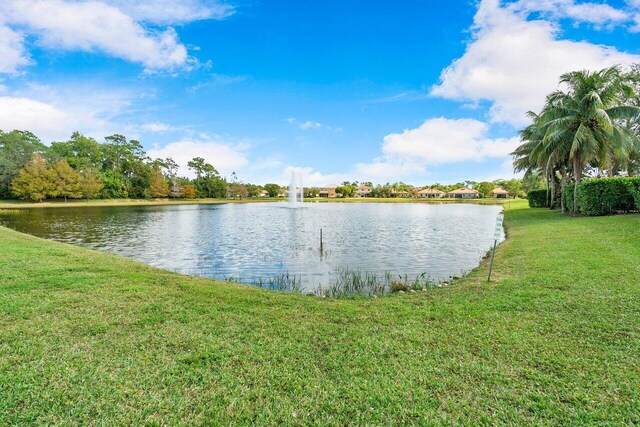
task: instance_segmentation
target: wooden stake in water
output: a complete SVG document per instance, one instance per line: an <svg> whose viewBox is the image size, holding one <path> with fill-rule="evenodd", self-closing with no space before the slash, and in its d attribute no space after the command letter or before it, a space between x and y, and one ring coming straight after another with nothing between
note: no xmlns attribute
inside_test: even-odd
<svg viewBox="0 0 640 427"><path fill-rule="evenodd" d="M323 232L321 228L320 230L320 250L322 253L323 249Z"/></svg>
<svg viewBox="0 0 640 427"><path fill-rule="evenodd" d="M502 230L502 226L504 217L504 213L500 212L496 219L496 224L494 236L494 243L492 253L488 277L488 282L490 282L495 254L497 243L501 236Z"/></svg>

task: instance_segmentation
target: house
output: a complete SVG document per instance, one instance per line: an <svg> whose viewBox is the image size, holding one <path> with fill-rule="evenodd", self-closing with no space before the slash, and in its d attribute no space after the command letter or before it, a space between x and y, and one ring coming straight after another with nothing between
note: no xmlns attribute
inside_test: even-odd
<svg viewBox="0 0 640 427"><path fill-rule="evenodd" d="M402 198L406 198L411 197L411 193L407 191L402 190L398 190L394 188L392 188L390 192L390 197Z"/></svg>
<svg viewBox="0 0 640 427"><path fill-rule="evenodd" d="M372 189L371 187L361 185L357 187L355 194L356 197L370 197Z"/></svg>
<svg viewBox="0 0 640 427"><path fill-rule="evenodd" d="M267 197L269 196L269 192L266 190L262 190L258 192L256 196L259 197Z"/></svg>
<svg viewBox="0 0 640 427"><path fill-rule="evenodd" d="M278 197L288 197L288 190L282 189L281 188L278 192L277 198Z"/></svg>
<svg viewBox="0 0 640 427"><path fill-rule="evenodd" d="M420 190L417 194L418 199L419 198L440 198L445 197L446 193L437 189L428 188L426 189Z"/></svg>
<svg viewBox="0 0 640 427"><path fill-rule="evenodd" d="M493 190L492 191L493 198L508 198L510 193L502 188L498 187Z"/></svg>
<svg viewBox="0 0 640 427"><path fill-rule="evenodd" d="M319 188L318 196L320 197L329 198L333 198L337 197L337 195L336 190L337 186L325 186L327 187L323 187Z"/></svg>
<svg viewBox="0 0 640 427"><path fill-rule="evenodd" d="M447 195L452 198L463 198L461 199L477 198L481 197L480 193L477 190L464 187L457 189L448 193Z"/></svg>

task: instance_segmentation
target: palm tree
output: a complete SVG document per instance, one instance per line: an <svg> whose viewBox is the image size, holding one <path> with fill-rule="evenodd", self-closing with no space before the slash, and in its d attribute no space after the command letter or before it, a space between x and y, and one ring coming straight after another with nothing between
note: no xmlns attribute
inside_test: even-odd
<svg viewBox="0 0 640 427"><path fill-rule="evenodd" d="M556 140L552 143L545 143L544 139L549 125L543 121L543 117L549 107L548 103L540 115L530 111L526 115L532 120L532 124L520 131L521 139L525 142L511 154L514 158L514 171L519 172L525 171L525 177L541 170L544 174L547 185L547 198L550 208L554 208L556 191L557 173L561 173L561 202L562 212L565 213L565 189L567 178L567 172L566 168L568 153L568 149L561 139Z"/></svg>
<svg viewBox="0 0 640 427"><path fill-rule="evenodd" d="M574 198L573 202L574 212L578 213L577 200L577 189L582 177L585 166L594 160L606 166L616 159L625 158L640 146L640 140L623 122L640 116L640 108L625 104L625 100L633 94L632 88L626 83L618 66L593 72L587 71L579 71L562 74L559 82L567 87L566 91L559 90L547 96L547 105L537 120L545 130L542 143L558 155L567 150L574 177Z"/></svg>

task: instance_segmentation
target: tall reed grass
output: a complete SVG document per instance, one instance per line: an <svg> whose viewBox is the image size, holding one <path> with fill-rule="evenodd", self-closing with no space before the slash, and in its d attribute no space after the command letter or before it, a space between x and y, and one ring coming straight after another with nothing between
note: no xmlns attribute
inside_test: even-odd
<svg viewBox="0 0 640 427"><path fill-rule="evenodd" d="M329 298L346 298L358 296L369 297L386 295L399 292L409 292L423 290L440 286L441 284L431 279L425 272L415 277L411 277L407 274L401 275L388 272L381 274L348 268L337 269L335 275L328 285L318 285L314 288L305 287L301 276L294 275L287 272L264 278L247 278L231 275L222 275L222 280L229 282L250 284L258 287L276 291L293 292ZM180 272L184 274L212 277L212 272L205 269L192 269Z"/></svg>

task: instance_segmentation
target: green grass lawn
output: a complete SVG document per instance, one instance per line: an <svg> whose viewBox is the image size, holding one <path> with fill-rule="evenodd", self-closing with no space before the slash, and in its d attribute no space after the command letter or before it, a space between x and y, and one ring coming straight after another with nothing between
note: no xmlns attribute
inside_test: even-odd
<svg viewBox="0 0 640 427"><path fill-rule="evenodd" d="M640 423L640 215L587 218L572 218L542 209L528 209L520 202L513 204L505 217L509 239L498 248L493 284L486 284L486 264L447 288L374 299L331 300L275 292L171 274L121 258L33 238L0 227L0 425L147 425L402 425L493 424L584 425L631 425Z"/></svg>

